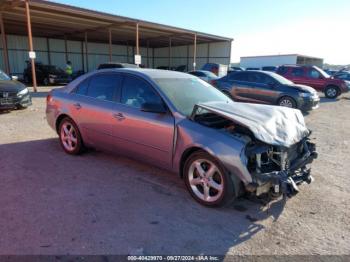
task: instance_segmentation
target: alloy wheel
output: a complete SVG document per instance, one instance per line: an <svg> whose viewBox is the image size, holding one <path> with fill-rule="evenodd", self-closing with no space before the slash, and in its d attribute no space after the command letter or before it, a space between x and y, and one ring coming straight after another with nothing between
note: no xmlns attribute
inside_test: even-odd
<svg viewBox="0 0 350 262"><path fill-rule="evenodd" d="M63 145L66 150L71 152L75 150L78 144L77 132L72 124L68 122L64 122L61 128L60 137Z"/></svg>
<svg viewBox="0 0 350 262"><path fill-rule="evenodd" d="M198 159L193 161L189 168L188 175L189 184L191 189L196 196L203 201L208 202L214 202L219 199L222 195L224 191L224 179L218 167L212 162L208 160L204 159Z"/></svg>
<svg viewBox="0 0 350 262"><path fill-rule="evenodd" d="M327 96L330 97L336 97L337 93L337 90L334 88L328 88L326 92Z"/></svg>
<svg viewBox="0 0 350 262"><path fill-rule="evenodd" d="M284 99L282 100L281 100L279 104L280 104L280 106L288 107L289 108L293 108L293 104L291 100L289 99Z"/></svg>

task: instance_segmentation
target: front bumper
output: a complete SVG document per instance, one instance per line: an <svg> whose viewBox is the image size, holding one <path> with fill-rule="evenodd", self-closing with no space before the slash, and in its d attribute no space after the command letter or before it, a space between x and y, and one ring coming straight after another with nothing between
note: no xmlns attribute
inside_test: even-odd
<svg viewBox="0 0 350 262"><path fill-rule="evenodd" d="M314 159L318 156L315 145L307 140L304 140L304 151L301 157L297 158L286 170L270 172L271 173L256 173L254 176L255 178L253 183L247 185L246 189L251 192L255 192L257 196L261 195L265 193L269 193L273 196L285 195L289 197L296 195L299 191L298 186L304 183L310 184L313 180L311 173L311 168L307 168L307 165L312 163Z"/></svg>
<svg viewBox="0 0 350 262"><path fill-rule="evenodd" d="M27 107L33 104L32 103L32 102L30 94L29 93L19 97L15 96L17 97L0 98L0 109L11 109L21 107Z"/></svg>
<svg viewBox="0 0 350 262"><path fill-rule="evenodd" d="M318 108L320 103L320 98L317 96L318 97L301 98L300 99L298 102L299 102L299 108L300 110L305 112L306 111L310 111Z"/></svg>

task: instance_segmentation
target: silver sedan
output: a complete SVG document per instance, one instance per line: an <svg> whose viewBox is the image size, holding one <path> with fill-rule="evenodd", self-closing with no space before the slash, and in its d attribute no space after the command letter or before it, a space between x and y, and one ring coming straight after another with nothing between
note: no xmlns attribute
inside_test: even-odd
<svg viewBox="0 0 350 262"><path fill-rule="evenodd" d="M233 102L211 85L191 75L172 71L144 69L109 69L92 72L82 76L62 88L52 90L47 97L47 122L58 134L62 149L69 154L79 154L87 148L95 148L126 155L174 172L180 175L193 198L202 204L209 206L218 206L230 203L243 192L259 195L279 196L283 194L290 196L297 194L299 184L312 181L309 165L316 156L315 147L308 139L310 132L305 126L304 119L299 110L263 105L244 104Z"/></svg>

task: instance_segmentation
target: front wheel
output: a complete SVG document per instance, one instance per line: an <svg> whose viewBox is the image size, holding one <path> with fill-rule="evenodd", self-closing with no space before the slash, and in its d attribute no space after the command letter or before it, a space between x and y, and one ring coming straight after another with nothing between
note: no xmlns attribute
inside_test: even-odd
<svg viewBox="0 0 350 262"><path fill-rule="evenodd" d="M72 119L71 119L67 117L60 122L59 129L59 135L60 143L65 152L69 154L76 155L81 154L84 148L84 147L80 133L77 126Z"/></svg>
<svg viewBox="0 0 350 262"><path fill-rule="evenodd" d="M331 99L335 99L339 94L339 91L338 87L334 86L330 86L326 87L326 88L324 92L326 97Z"/></svg>
<svg viewBox="0 0 350 262"><path fill-rule="evenodd" d="M281 106L282 106L290 108L296 108L296 103L293 98L287 97L283 97L279 100L278 105Z"/></svg>
<svg viewBox="0 0 350 262"><path fill-rule="evenodd" d="M193 198L198 202L206 206L222 206L230 203L234 200L235 196L233 183L229 176L229 175L217 160L207 153L202 150L191 155L185 162L183 173L186 186Z"/></svg>

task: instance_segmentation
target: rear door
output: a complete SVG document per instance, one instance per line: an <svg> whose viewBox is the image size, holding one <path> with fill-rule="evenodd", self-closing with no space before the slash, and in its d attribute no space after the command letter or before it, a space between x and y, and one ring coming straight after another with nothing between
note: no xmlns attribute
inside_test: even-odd
<svg viewBox="0 0 350 262"><path fill-rule="evenodd" d="M120 74L114 73L99 73L87 79L80 84L75 91L75 102L71 106L71 111L74 119L78 125L83 137L87 143L98 148L109 148L112 143L112 137L113 125L115 121L114 115L116 103L119 93L118 91L121 87L121 78Z"/></svg>
<svg viewBox="0 0 350 262"><path fill-rule="evenodd" d="M232 73L227 76L227 81L229 84L230 88L230 92L232 96L235 100L241 101L245 101L249 102L250 101L249 96L249 94L251 90L251 84L249 81L249 72L239 72L237 73Z"/></svg>
<svg viewBox="0 0 350 262"><path fill-rule="evenodd" d="M174 118L170 112L163 114L140 111L143 103L163 103L162 99L154 89L152 85L142 78L127 74L123 74L122 89L120 102L114 112L116 116L114 120L113 130L114 136L118 138L118 145L123 151L127 152L133 156L141 157L145 160L165 167L170 167L172 163L172 157L174 133Z"/></svg>

